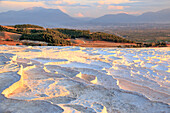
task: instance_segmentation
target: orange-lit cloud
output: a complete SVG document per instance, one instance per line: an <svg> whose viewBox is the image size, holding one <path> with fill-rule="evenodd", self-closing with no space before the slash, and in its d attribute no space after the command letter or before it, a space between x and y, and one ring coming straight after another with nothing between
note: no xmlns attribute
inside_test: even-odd
<svg viewBox="0 0 170 113"><path fill-rule="evenodd" d="M50 8L59 9L64 12L67 13L67 12L66 8L65 10L63 6L51 6L45 5L47 4L43 1L35 2L23 2L9 1L1 1L0 4L0 8L3 8L5 12L7 10L5 9L10 10L21 10L26 8L35 7L39 7Z"/></svg>
<svg viewBox="0 0 170 113"><path fill-rule="evenodd" d="M129 8L129 6L108 6L109 11L110 10L115 9L121 10L125 8Z"/></svg>
<svg viewBox="0 0 170 113"><path fill-rule="evenodd" d="M62 4L66 4L71 5L76 3L78 2L67 0L60 0L56 1L48 1L49 4L58 5Z"/></svg>
<svg viewBox="0 0 170 113"><path fill-rule="evenodd" d="M101 5L104 5L106 3L103 1L99 1L97 2Z"/></svg>
<svg viewBox="0 0 170 113"><path fill-rule="evenodd" d="M29 7L45 7L45 6L44 2L40 1L42 2L23 2L9 1L1 1L0 6L2 8L7 8L12 10L13 9L23 9Z"/></svg>
<svg viewBox="0 0 170 113"><path fill-rule="evenodd" d="M86 16L93 17L97 17L102 16L106 14L118 13L120 13L116 11L122 11L126 12L130 14L140 14L149 11L156 11L160 10L164 8L169 8L170 2L170 0L164 0L164 4L162 1L163 0L155 0L155 3L151 2L151 0L0 0L0 13L3 12L11 10L21 10L32 7L41 7L46 8L59 9L64 12L72 16L82 17L83 16L88 17ZM80 14L77 13L80 12Z"/></svg>
<svg viewBox="0 0 170 113"><path fill-rule="evenodd" d="M77 13L76 15L75 13L75 17L83 17L85 16L81 13Z"/></svg>
<svg viewBox="0 0 170 113"><path fill-rule="evenodd" d="M98 1L98 4L102 5L107 4L115 4L128 3L133 3L138 1L125 0L100 0L102 1Z"/></svg>
<svg viewBox="0 0 170 113"><path fill-rule="evenodd" d="M65 10L62 6L58 6L56 7L62 11L62 12L67 13L68 13L66 9Z"/></svg>
<svg viewBox="0 0 170 113"><path fill-rule="evenodd" d="M138 15L142 13L137 12L132 12L120 11L113 11L115 12L110 14L114 14L123 13L127 14Z"/></svg>

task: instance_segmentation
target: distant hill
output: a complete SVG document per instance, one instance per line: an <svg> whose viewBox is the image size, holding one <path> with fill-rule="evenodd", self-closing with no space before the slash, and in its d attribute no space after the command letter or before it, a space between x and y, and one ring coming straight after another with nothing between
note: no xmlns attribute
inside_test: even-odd
<svg viewBox="0 0 170 113"><path fill-rule="evenodd" d="M94 23L107 23L105 24L110 23L170 23L170 9L166 9L156 12L147 12L141 15L137 16L127 14L123 13L119 14L113 14L105 15L101 17L94 19L89 22Z"/></svg>
<svg viewBox="0 0 170 113"><path fill-rule="evenodd" d="M19 24L36 24L44 26L48 26L53 25L58 26L63 25L67 23L76 22L76 19L73 18L61 11L62 10L56 9L47 9L40 7L32 7L34 8L30 8L18 11L10 11L2 13L0 13L0 24L4 25Z"/></svg>
<svg viewBox="0 0 170 113"><path fill-rule="evenodd" d="M58 9L48 9L40 7L31 7L33 8L28 8L23 10L17 11L11 11L0 13L0 24L2 25L6 25L25 24L33 24L40 25L44 27L70 27L68 26L82 27L88 25L96 25L101 24L103 25L113 23L113 24L122 23L170 23L170 9L166 9L156 12L147 12L141 15L137 16L127 14L123 13L115 14L111 14L105 15L101 17L97 18L88 18L90 17L76 18L72 17Z"/></svg>
<svg viewBox="0 0 170 113"><path fill-rule="evenodd" d="M170 7L169 9L165 9L157 12L148 12L143 14L139 16L138 16L137 20L138 19L137 21L142 22L155 23L153 22L158 23L170 23Z"/></svg>
<svg viewBox="0 0 170 113"><path fill-rule="evenodd" d="M135 16L126 14L125 13L121 13L119 14L111 14L105 15L101 17L94 19L89 22L94 23L126 23L129 22L127 23L132 22L133 23L135 18L137 18Z"/></svg>
<svg viewBox="0 0 170 113"><path fill-rule="evenodd" d="M96 18L88 17L75 17L75 19L79 20L81 22L85 22L90 21Z"/></svg>

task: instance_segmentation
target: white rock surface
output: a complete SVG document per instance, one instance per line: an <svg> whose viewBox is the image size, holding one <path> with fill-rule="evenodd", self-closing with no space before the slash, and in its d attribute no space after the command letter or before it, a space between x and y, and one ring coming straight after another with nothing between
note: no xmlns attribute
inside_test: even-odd
<svg viewBox="0 0 170 113"><path fill-rule="evenodd" d="M142 49L130 49L108 48L93 48L71 47L36 47L14 46L0 46L0 113L48 113L114 113L169 113L170 109L170 55L170 48Z"/></svg>

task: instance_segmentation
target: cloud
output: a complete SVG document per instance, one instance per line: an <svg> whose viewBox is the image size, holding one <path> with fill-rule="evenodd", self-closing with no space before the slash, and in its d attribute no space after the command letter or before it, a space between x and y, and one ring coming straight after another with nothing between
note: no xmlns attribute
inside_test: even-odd
<svg viewBox="0 0 170 113"><path fill-rule="evenodd" d="M115 9L122 10L126 8L129 8L131 6L113 6L112 5L108 6L109 11L110 10Z"/></svg>
<svg viewBox="0 0 170 113"><path fill-rule="evenodd" d="M66 0L58 0L56 1L45 1L49 4L54 5L69 5L76 4L78 2Z"/></svg>
<svg viewBox="0 0 170 113"><path fill-rule="evenodd" d="M82 13L78 13L73 16L77 17L84 17L84 15Z"/></svg>
<svg viewBox="0 0 170 113"><path fill-rule="evenodd" d="M67 10L62 6L51 6L47 5L45 1L33 2L27 2L29 1L25 2L13 1L0 1L0 9L1 11L16 10L21 10L26 8L35 7L41 7L48 8L59 9L64 12L67 13Z"/></svg>
<svg viewBox="0 0 170 113"><path fill-rule="evenodd" d="M61 6L74 7L80 7L85 8L89 7L89 5L83 4L76 1L70 0L72 1L68 0L57 0L55 1L48 1L44 2L47 4L45 5L54 6Z"/></svg>
<svg viewBox="0 0 170 113"><path fill-rule="evenodd" d="M0 0L0 12L3 12L11 10L20 10L31 7L42 7L46 8L59 9L66 13L71 15L72 16L78 16L76 17L82 16L81 13L84 16L95 17L97 17L102 16L106 14L119 13L119 11L123 11L129 13L137 14L146 12L151 11L157 11L162 9L169 8L170 4L170 0Z"/></svg>
<svg viewBox="0 0 170 113"><path fill-rule="evenodd" d="M133 3L138 1L125 0L103 0L101 1L96 2L101 5L108 4L106 5L112 4L116 4L129 3Z"/></svg>
<svg viewBox="0 0 170 113"><path fill-rule="evenodd" d="M56 7L62 11L62 12L67 13L68 13L66 9L65 9L61 6Z"/></svg>
<svg viewBox="0 0 170 113"><path fill-rule="evenodd" d="M19 10L30 7L45 7L44 2L40 1L42 2L23 2L9 1L1 1L0 4L0 9L5 11L8 10Z"/></svg>
<svg viewBox="0 0 170 113"><path fill-rule="evenodd" d="M116 14L123 13L133 15L139 15L141 13L137 12L132 12L120 11L113 11L115 12L110 14Z"/></svg>

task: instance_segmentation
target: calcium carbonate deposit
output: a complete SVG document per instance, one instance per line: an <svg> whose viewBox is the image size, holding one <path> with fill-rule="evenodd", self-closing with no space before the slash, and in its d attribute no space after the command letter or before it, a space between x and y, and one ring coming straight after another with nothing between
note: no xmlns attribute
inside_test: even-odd
<svg viewBox="0 0 170 113"><path fill-rule="evenodd" d="M4 46L0 46L0 113L54 113L170 113L170 48L154 48L156 49L148 48L133 49L119 48L95 48L73 47L39 47L17 46Z"/></svg>

